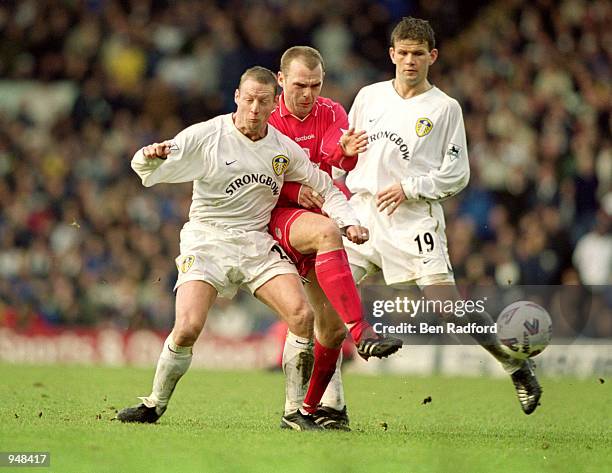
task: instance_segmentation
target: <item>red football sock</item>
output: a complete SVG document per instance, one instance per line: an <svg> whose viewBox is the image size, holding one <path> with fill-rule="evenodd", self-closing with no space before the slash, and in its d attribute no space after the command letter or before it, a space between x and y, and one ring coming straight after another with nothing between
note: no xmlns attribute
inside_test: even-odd
<svg viewBox="0 0 612 473"><path fill-rule="evenodd" d="M345 250L341 249L317 254L315 262L315 270L319 284L332 306L346 324L354 324L348 329L356 344L361 340L363 332L372 333L371 326L363 318L361 300L352 276Z"/></svg>
<svg viewBox="0 0 612 473"><path fill-rule="evenodd" d="M315 338L314 351L314 364L309 386L304 402L304 410L310 413L315 413L323 395L335 371L337 360L341 351L341 347L335 348L327 348L322 345Z"/></svg>

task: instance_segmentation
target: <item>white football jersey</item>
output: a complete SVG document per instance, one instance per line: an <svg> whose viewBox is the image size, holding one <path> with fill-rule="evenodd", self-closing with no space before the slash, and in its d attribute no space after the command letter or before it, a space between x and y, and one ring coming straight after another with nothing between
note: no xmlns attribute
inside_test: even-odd
<svg viewBox="0 0 612 473"><path fill-rule="evenodd" d="M147 187L160 183L194 182L191 208L189 214L190 221L209 224L247 231L266 231L271 212L277 202L284 179L309 185L325 198L323 209L341 228L359 223L343 194L334 186L330 177L311 163L300 146L269 125L266 137L256 141L250 140L235 127L230 113L191 126L182 131L172 140L171 151L166 159L145 159L141 149L134 155L131 165Z"/></svg>
<svg viewBox="0 0 612 473"><path fill-rule="evenodd" d="M369 138L367 151L359 156L357 166L348 175L346 182L349 189L356 194L365 193L373 195L400 181L409 201L420 200L436 201L454 195L467 185L470 175L464 126L460 104L436 87L414 97L405 100L395 91L391 80L366 86L360 90L349 113L349 123L357 130L365 130Z"/></svg>

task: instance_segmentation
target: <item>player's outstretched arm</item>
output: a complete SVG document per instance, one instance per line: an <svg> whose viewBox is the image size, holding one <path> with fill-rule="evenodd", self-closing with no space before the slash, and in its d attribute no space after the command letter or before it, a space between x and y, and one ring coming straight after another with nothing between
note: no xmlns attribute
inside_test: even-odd
<svg viewBox="0 0 612 473"><path fill-rule="evenodd" d="M167 140L161 143L154 143L150 145L146 146L142 148L142 152L145 159L160 159L165 160L171 151L172 141Z"/></svg>
<svg viewBox="0 0 612 473"><path fill-rule="evenodd" d="M189 182L203 177L208 169L208 163L206 159L206 150L208 142L211 136L211 126L207 122L200 124L194 125L180 132L174 139L148 145L137 151L132 158L131 166L141 179L144 186L149 187L159 183L170 183Z"/></svg>
<svg viewBox="0 0 612 473"><path fill-rule="evenodd" d="M290 164L285 174L285 179L307 185L319 194L324 200L322 210L342 229L352 225L360 225L359 220L343 194L334 186L330 176L311 163L302 149L294 141L287 140L288 152L290 156Z"/></svg>

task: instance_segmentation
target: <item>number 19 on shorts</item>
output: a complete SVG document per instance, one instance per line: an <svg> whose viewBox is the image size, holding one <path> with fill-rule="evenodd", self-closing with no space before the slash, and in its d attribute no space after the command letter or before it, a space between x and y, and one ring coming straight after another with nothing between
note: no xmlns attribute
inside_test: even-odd
<svg viewBox="0 0 612 473"><path fill-rule="evenodd" d="M419 254L421 254L425 251L429 253L433 251L434 247L434 239L433 235L429 232L425 232L425 233L417 235L414 240L418 247Z"/></svg>

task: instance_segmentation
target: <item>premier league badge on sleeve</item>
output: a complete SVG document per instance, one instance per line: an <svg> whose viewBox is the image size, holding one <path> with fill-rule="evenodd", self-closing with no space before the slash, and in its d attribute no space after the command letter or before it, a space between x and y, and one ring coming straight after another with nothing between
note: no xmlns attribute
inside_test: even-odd
<svg viewBox="0 0 612 473"><path fill-rule="evenodd" d="M458 158L462 148L456 144L450 143L448 146L446 154L449 156L450 160L453 161L457 159Z"/></svg>
<svg viewBox="0 0 612 473"><path fill-rule="evenodd" d="M433 127L433 124L430 119L426 118L419 118L416 123L415 130L418 137L423 137L430 133Z"/></svg>
<svg viewBox="0 0 612 473"><path fill-rule="evenodd" d="M273 169L275 173L277 176L281 176L286 170L289 164L289 158L283 155L278 155L273 158L272 163Z"/></svg>

